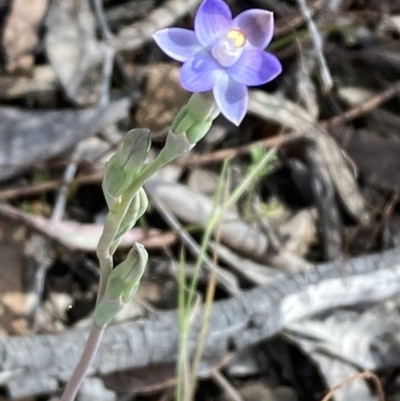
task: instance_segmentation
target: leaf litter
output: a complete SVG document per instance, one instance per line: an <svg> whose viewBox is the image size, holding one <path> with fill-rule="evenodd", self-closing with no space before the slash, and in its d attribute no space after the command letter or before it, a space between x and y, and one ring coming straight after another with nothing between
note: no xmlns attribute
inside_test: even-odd
<svg viewBox="0 0 400 401"><path fill-rule="evenodd" d="M162 209L154 203L136 230L127 234L127 245L141 237L152 257L142 287L152 290L140 292L137 302L144 321L160 311L174 310L181 248L185 248L187 276L191 275L196 253L189 251L199 245L213 206L213 197L224 158L229 157L228 197L257 163L255 146L261 154L273 149L276 156L265 174L260 174L222 219L219 236L209 243L209 255L217 254L217 289L215 303L228 306L238 291L252 291L288 277L297 277L299 293L303 281L325 283L322 263L334 262L344 285L352 282L352 270L343 268L357 256L366 267L370 256L399 246L400 223L398 197L400 185L398 181L400 73L400 3L396 1L285 1L233 0L228 3L236 15L249 8L258 7L275 11L276 33L270 50L282 61L284 73L275 81L251 92L249 110L239 129L220 117L209 136L188 155L162 171L148 185L148 194L162 204ZM124 132L136 126L151 127L156 153L178 108L188 97L180 87L176 64L166 58L150 39L153 32L170 26L191 27L193 12L201 1L176 0L103 1L104 16L94 6L101 1L0 1L2 37L0 84L0 247L1 263L0 328L3 344L11 344L19 335L40 342L40 335L84 330L93 308L98 275L94 248L104 219L105 204L100 189L104 163L115 149ZM328 303L317 313L282 327L277 336L240 348L220 346L221 355L209 355L223 337L258 329L274 315L251 318L249 328L234 320L228 334L220 333L206 343L195 397L202 400L322 400L327 391L343 382L345 386L332 392L335 400L378 400L379 392L366 381L372 377L366 374L353 381L345 380L369 369L376 373L387 400L396 400L399 394L398 355L399 296L386 299L345 300L331 311ZM176 355L166 355L164 360L138 368L113 369L111 362L82 388L82 399L132 399L139 394L145 399L173 399ZM67 380L60 372L27 370L23 374L0 358L0 383L9 399L54 397L58 382ZM204 268L197 291L200 301L207 290L210 269ZM288 285L283 294L270 290L278 305L297 292ZM312 310L315 301L310 290L305 296ZM79 148L84 142L91 151L79 156ZM109 21L108 32L101 17Z"/></svg>

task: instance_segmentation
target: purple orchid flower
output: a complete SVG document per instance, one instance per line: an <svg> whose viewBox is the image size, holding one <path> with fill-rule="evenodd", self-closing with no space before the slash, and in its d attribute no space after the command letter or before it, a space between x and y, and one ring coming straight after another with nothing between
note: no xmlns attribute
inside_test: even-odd
<svg viewBox="0 0 400 401"><path fill-rule="evenodd" d="M222 0L204 0L200 6L195 18L195 31L179 28L169 28L158 31L153 36L159 47L168 55L178 61L184 62L181 71L180 77L182 88L192 92L204 92L212 90L217 106L225 117L238 126L246 114L248 104L248 86L255 86L267 83L272 80L282 72L281 62L273 54L263 51L272 39L274 27L273 13L262 9L253 9L245 11L233 19L228 5Z"/></svg>

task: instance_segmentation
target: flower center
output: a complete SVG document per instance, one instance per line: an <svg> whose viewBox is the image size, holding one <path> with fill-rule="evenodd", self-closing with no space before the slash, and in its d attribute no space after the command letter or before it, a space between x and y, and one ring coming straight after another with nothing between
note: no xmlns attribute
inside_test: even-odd
<svg viewBox="0 0 400 401"><path fill-rule="evenodd" d="M244 46L246 42L246 38L245 34L241 31L236 29L232 29L224 36L217 40L211 48L211 52L214 58L224 67L228 67L234 64L238 59L242 53Z"/></svg>
<svg viewBox="0 0 400 401"><path fill-rule="evenodd" d="M232 40L234 47L239 48L243 47L244 46L246 41L246 37L243 32L239 30L233 29L234 30L230 30L226 35L226 38Z"/></svg>

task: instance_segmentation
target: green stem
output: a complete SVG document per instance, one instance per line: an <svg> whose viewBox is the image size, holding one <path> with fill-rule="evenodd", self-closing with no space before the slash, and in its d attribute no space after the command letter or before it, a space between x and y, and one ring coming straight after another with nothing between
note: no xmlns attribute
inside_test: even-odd
<svg viewBox="0 0 400 401"><path fill-rule="evenodd" d="M86 343L85 348L79 361L75 368L73 373L64 391L60 401L72 401L74 400L84 378L85 377L96 354L105 330L105 326L99 326L95 323L93 323Z"/></svg>

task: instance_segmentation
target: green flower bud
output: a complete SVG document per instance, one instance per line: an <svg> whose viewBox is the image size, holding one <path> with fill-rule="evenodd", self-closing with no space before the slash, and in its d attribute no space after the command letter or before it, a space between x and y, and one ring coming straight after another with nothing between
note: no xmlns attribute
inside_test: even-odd
<svg viewBox="0 0 400 401"><path fill-rule="evenodd" d="M122 236L128 231L133 228L139 218L144 214L148 207L148 199L146 194L143 188L141 187L136 194L132 200L128 209L120 225L117 233L115 237L111 246L111 254L113 254L119 243Z"/></svg>
<svg viewBox="0 0 400 401"><path fill-rule="evenodd" d="M109 275L105 292L103 297L96 307L93 318L96 324L100 326L108 324L121 309L126 304L130 301L136 292L140 283L140 280L144 272L148 258L148 254L143 245L136 243L128 254L126 259L114 268Z"/></svg>
<svg viewBox="0 0 400 401"><path fill-rule="evenodd" d="M194 93L189 100L187 105L190 113L198 122L203 121L212 121L221 113L216 105L212 92L203 92L201 93Z"/></svg>
<svg viewBox="0 0 400 401"><path fill-rule="evenodd" d="M114 155L112 156L107 164L102 186L109 210L114 209L120 202L119 198L129 186L138 174L147 156L150 145L150 131L147 129L134 129L125 134L120 147Z"/></svg>
<svg viewBox="0 0 400 401"><path fill-rule="evenodd" d="M216 105L213 96L211 92L207 92L203 93L194 93L189 100L188 104L181 109L174 121L171 128L172 133L179 135L180 134L185 133L189 142L194 144L204 137L209 130L212 124L212 121L219 115L219 110Z"/></svg>
<svg viewBox="0 0 400 401"><path fill-rule="evenodd" d="M188 139L190 143L196 143L200 140L207 134L210 129L212 125L212 121L206 121L198 123L190 128L186 133Z"/></svg>
<svg viewBox="0 0 400 401"><path fill-rule="evenodd" d="M189 113L189 109L188 105L184 105L178 113L173 122L170 130L173 134L177 134L178 135L183 133L187 131L192 125L196 123L196 121L193 116Z"/></svg>
<svg viewBox="0 0 400 401"><path fill-rule="evenodd" d="M120 164L114 154L106 164L106 169L102 184L103 191L109 210L114 209L119 202L119 198L120 194L124 192L128 187L130 182L129 175L125 172L123 168Z"/></svg>
<svg viewBox="0 0 400 401"><path fill-rule="evenodd" d="M128 173L137 175L147 157L151 145L150 130L146 128L141 128L139 129L133 129L127 132L124 137L120 149L116 154L124 170Z"/></svg>

